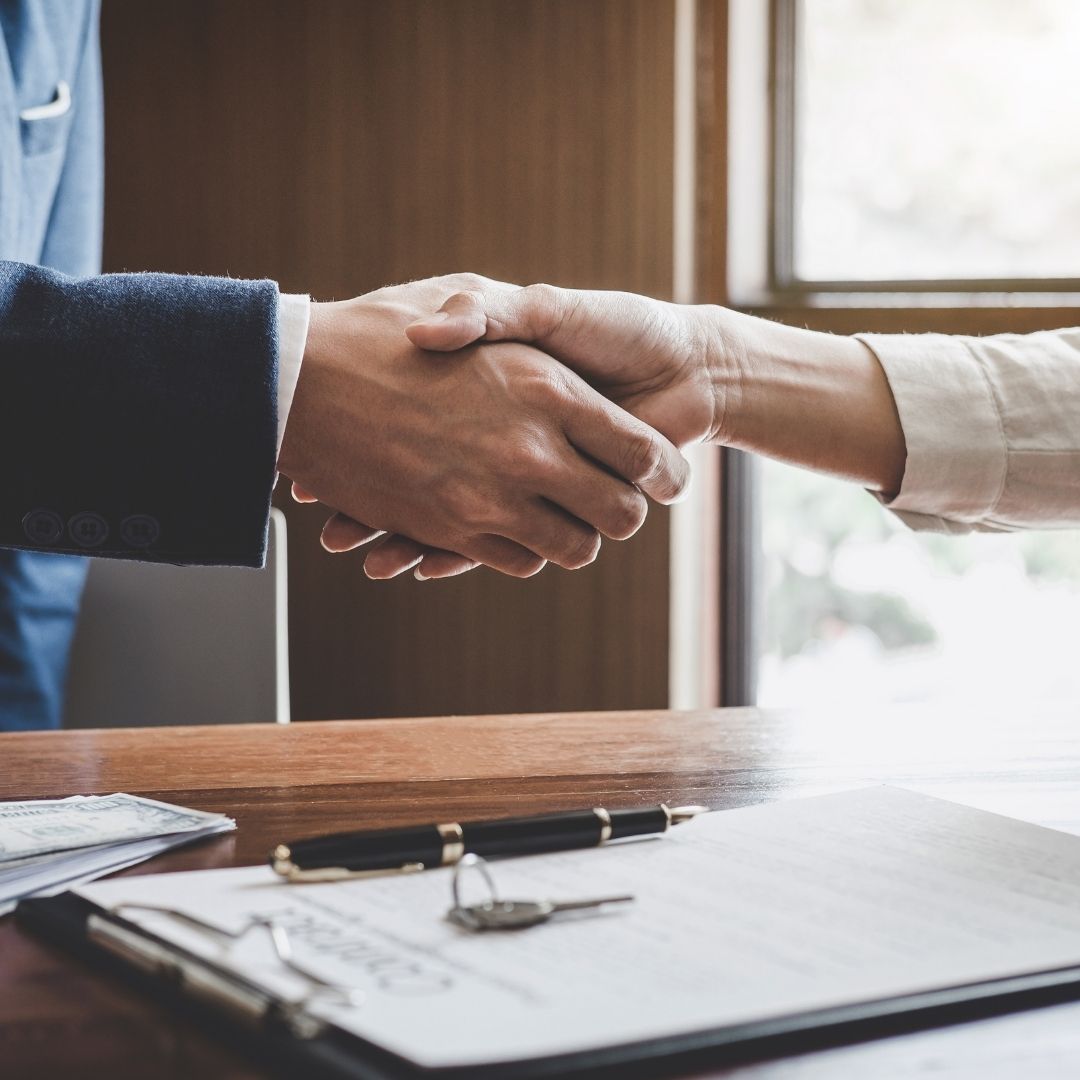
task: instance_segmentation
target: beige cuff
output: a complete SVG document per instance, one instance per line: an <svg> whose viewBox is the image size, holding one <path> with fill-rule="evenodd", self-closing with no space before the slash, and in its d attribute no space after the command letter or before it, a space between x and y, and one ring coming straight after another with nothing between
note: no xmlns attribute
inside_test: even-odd
<svg viewBox="0 0 1080 1080"><path fill-rule="evenodd" d="M906 467L900 491L892 498L881 501L914 528L949 532L962 531L991 517L1005 487L1007 448L1000 411L984 368L963 339L936 334L914 335L884 335L866 334L857 336L873 351L883 368L894 397L907 446Z"/></svg>

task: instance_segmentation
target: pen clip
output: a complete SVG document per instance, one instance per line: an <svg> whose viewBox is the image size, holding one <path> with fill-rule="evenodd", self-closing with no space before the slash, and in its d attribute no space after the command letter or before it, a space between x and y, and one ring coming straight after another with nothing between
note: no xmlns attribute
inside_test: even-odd
<svg viewBox="0 0 1080 1080"><path fill-rule="evenodd" d="M425 864L418 862L409 862L396 867L362 870L350 870L340 867L319 867L306 870L296 866L289 857L281 858L276 851L272 863L273 869L290 883L306 883L329 882L380 877L418 872L425 869Z"/></svg>

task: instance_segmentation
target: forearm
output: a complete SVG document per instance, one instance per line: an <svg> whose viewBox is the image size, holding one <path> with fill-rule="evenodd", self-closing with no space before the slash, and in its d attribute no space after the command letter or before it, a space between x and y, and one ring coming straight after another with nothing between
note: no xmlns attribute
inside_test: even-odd
<svg viewBox="0 0 1080 1080"><path fill-rule="evenodd" d="M880 363L868 347L855 338L795 328L718 307L699 308L706 326L709 369L717 406L713 437L720 442L849 480L889 495L899 490L904 473L906 451L903 431L890 387Z"/></svg>

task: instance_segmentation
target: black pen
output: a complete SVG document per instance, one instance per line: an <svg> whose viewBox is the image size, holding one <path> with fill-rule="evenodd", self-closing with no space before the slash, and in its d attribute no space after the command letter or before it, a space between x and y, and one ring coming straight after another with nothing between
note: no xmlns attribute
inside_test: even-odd
<svg viewBox="0 0 1080 1080"><path fill-rule="evenodd" d="M460 823L456 822L362 832L340 833L278 845L269 857L274 870L291 881L332 881L366 873L407 872L452 865L469 852L484 857L525 855L599 846L613 840L661 833L708 810L703 806L670 807L662 805L641 809L608 811L604 807L566 813Z"/></svg>

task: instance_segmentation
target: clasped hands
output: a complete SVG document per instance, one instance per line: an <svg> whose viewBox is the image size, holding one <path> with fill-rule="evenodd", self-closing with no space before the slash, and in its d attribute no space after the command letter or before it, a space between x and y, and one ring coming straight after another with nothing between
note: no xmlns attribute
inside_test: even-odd
<svg viewBox="0 0 1080 1080"><path fill-rule="evenodd" d="M364 570L373 578L389 578L413 568L420 579L454 576L481 564L520 578L537 573L548 561L573 570L595 560L603 537L622 540L634 534L647 516L646 496L666 505L682 497L690 474L679 448L717 435L723 411L711 380L708 335L699 323L700 310L624 293L571 291L541 285L522 288L471 275L455 275L386 288L345 302L313 304L307 347L278 462L299 501L318 501L334 510L323 531L323 547L340 553L379 540L367 553Z"/></svg>

